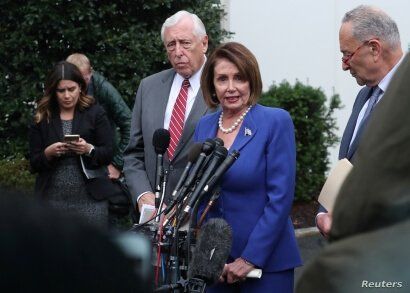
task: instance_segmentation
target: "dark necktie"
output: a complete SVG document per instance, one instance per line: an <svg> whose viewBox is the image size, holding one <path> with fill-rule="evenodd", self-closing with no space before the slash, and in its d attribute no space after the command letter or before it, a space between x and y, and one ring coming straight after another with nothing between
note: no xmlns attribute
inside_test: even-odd
<svg viewBox="0 0 410 293"><path fill-rule="evenodd" d="M368 105L365 112L360 124L360 126L362 125L363 121L367 120L371 112L374 108L380 95L383 92L377 85L374 89L372 94L370 98L369 99Z"/></svg>
<svg viewBox="0 0 410 293"><path fill-rule="evenodd" d="M358 146L359 141L363 131L366 125L370 115L372 111L377 103L379 96L384 92L377 85L373 90L371 95L369 99L368 100L368 104L366 109L355 136L353 142L350 144L347 156L348 159L351 159Z"/></svg>
<svg viewBox="0 0 410 293"><path fill-rule="evenodd" d="M170 161L172 160L179 141L183 131L185 116L186 108L188 93L188 89L190 85L189 80L185 79L182 84L182 86L174 106L171 116L169 128L170 135L171 139L168 149L168 157Z"/></svg>

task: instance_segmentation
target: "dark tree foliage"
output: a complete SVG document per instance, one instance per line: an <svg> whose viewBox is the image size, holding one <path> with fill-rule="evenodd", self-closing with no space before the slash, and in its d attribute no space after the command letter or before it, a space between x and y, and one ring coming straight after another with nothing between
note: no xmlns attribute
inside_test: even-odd
<svg viewBox="0 0 410 293"><path fill-rule="evenodd" d="M338 95L334 95L330 98L328 107L326 104L327 101L324 93L321 89L317 89L302 84L298 82L293 86L286 82L282 82L279 86L275 85L271 86L268 92L264 93L261 99L261 103L267 106L283 108L289 112L292 118L295 128L295 133L297 153L297 162L296 187L295 200L309 200L318 195L325 180L325 173L328 169L328 148L335 145L338 141L335 131L337 128L336 121L333 115L334 111L341 108L341 102Z"/></svg>
<svg viewBox="0 0 410 293"><path fill-rule="evenodd" d="M197 14L204 21L210 40L210 50L230 34L220 29L220 21L224 14L218 0L180 0L176 1L166 0L132 1L118 0L114 1L88 0L71 1L67 0L30 0L26 1L12 0L0 0L0 129L2 141L0 148L0 157L11 156L18 152L26 152L27 141L26 140L27 126L32 118L35 101L42 97L43 85L47 74L53 64L64 59L71 53L78 52L86 54L90 59L95 70L102 72L119 91L128 104L132 106L135 93L141 79L153 73L169 67L160 37L160 30L164 20L177 11L183 9Z"/></svg>

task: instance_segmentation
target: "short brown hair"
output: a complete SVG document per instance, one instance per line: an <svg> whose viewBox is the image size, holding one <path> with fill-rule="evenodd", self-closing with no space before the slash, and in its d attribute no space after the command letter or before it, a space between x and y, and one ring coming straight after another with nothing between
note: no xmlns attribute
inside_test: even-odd
<svg viewBox="0 0 410 293"><path fill-rule="evenodd" d="M226 59L234 64L238 68L239 72L244 79L249 82L250 88L250 92L249 105L255 105L262 92L262 82L259 67L256 59L252 52L243 45L236 42L228 42L217 47L212 54L211 54L204 67L201 78L201 87L205 102L211 108L215 108L219 105L219 101L215 96L215 89L213 80L214 78L214 69L217 61L221 59Z"/></svg>

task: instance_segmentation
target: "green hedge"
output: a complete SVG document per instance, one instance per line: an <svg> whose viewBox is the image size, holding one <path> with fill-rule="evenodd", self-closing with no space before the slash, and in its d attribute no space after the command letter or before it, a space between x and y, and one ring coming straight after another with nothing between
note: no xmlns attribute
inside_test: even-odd
<svg viewBox="0 0 410 293"><path fill-rule="evenodd" d="M295 199L304 201L310 200L319 194L321 188L325 180L325 173L328 169L328 147L335 145L338 141L335 131L337 130L336 121L333 115L335 110L341 108L341 103L338 95L333 95L326 106L327 99L322 90L318 88L316 89L298 82L293 86L286 82L284 82L279 85L272 85L268 92L262 95L260 102L266 106L279 107L288 111L292 117L295 128L295 132L297 152L297 165L296 188Z"/></svg>
<svg viewBox="0 0 410 293"><path fill-rule="evenodd" d="M22 155L15 156L17 157L0 160L0 186L19 190L23 191L34 190L35 176L29 172L29 163Z"/></svg>
<svg viewBox="0 0 410 293"><path fill-rule="evenodd" d="M3 142L0 146L0 159L19 152L25 154L27 147L27 125L32 118L35 101L41 97L46 74L53 64L64 59L73 52L82 52L90 58L95 69L103 73L120 92L128 104L132 107L135 93L142 78L169 67L164 49L160 39L160 31L163 21L169 16L179 10L184 9L195 13L204 21L210 40L210 49L219 43L228 33L220 29L220 21L223 13L218 0L149 0L127 1L123 0L109 1L85 0L72 1L64 0L30 0L26 1L2 0L0 4L0 131Z"/></svg>

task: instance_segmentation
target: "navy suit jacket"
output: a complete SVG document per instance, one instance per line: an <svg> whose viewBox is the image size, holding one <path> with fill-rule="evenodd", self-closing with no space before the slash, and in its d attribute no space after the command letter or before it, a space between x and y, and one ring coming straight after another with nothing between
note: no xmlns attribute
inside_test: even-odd
<svg viewBox="0 0 410 293"><path fill-rule="evenodd" d="M339 160L346 158L351 161L356 151L359 144L360 138L367 121L363 121L363 125L358 131L355 138L350 148L350 143L352 138L357 121L360 112L366 102L370 96L372 91L371 87L366 86L360 90L355 100L352 111L342 137L340 146L339 151ZM328 212L324 207L320 205L318 212Z"/></svg>
<svg viewBox="0 0 410 293"><path fill-rule="evenodd" d="M345 158L351 160L354 155L359 143L361 134L365 126L361 127L357 133L354 141L349 149L350 144L354 131L357 122L358 116L361 110L371 94L372 88L367 86L360 90L355 100L352 111L351 116L350 116L346 127L343 134L340 146L339 153L339 160Z"/></svg>
<svg viewBox="0 0 410 293"><path fill-rule="evenodd" d="M238 159L224 175L222 179L220 197L208 214L208 218L215 217L224 218L232 228L233 238L230 260L242 257L267 272L281 271L301 265L301 261L295 238L293 226L289 216L294 196L296 165L296 156L293 123L288 113L282 109L265 107L260 105L254 105L246 116L236 137L229 151L239 150L240 154ZM197 125L194 139L201 142L217 136L219 111L202 118Z"/></svg>

